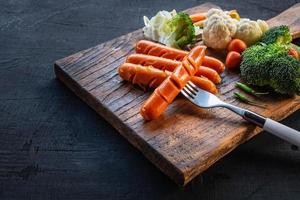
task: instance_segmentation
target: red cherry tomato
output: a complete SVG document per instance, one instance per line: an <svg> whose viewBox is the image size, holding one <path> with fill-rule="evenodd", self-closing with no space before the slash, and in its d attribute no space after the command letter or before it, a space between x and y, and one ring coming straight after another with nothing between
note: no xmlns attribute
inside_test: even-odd
<svg viewBox="0 0 300 200"><path fill-rule="evenodd" d="M230 51L227 55L225 65L226 63L227 68L231 69L235 69L239 67L240 64L242 59L241 54L235 51Z"/></svg>
<svg viewBox="0 0 300 200"><path fill-rule="evenodd" d="M233 51L237 52L241 54L247 47L247 45L242 40L238 39L233 39L229 44L227 48L228 52Z"/></svg>
<svg viewBox="0 0 300 200"><path fill-rule="evenodd" d="M297 51L293 49L289 49L288 54L296 58L297 59L299 59L299 55Z"/></svg>

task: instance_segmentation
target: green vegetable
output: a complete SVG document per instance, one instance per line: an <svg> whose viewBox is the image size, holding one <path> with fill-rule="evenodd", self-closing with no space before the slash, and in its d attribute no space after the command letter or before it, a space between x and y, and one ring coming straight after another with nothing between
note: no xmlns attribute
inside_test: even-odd
<svg viewBox="0 0 300 200"><path fill-rule="evenodd" d="M257 103L257 102L250 100L245 96L243 94L236 92L234 92L234 96L238 99L245 103L246 103L257 106L261 107L266 108L266 105Z"/></svg>
<svg viewBox="0 0 300 200"><path fill-rule="evenodd" d="M238 82L236 82L236 87L239 88L245 92L249 94L251 94L257 96L261 95L268 94L268 92L263 92L265 93L260 92L256 92L256 91L245 84Z"/></svg>
<svg viewBox="0 0 300 200"><path fill-rule="evenodd" d="M196 40L196 34L199 34L199 28L195 29L193 23L188 14L182 12L178 13L174 10L172 12L164 11L160 11L153 17L149 20L145 15L144 18L144 22L145 26L143 30L145 37L169 46L177 48L181 48L186 45L194 43Z"/></svg>
<svg viewBox="0 0 300 200"><path fill-rule="evenodd" d="M260 45L255 45L248 48L243 52L242 57L243 58L240 66L241 74L242 79L248 84L259 86L268 86L272 88L277 92L283 94L290 94L288 95L300 94L300 61L289 55L288 54L289 45L269 44L264 46Z"/></svg>
<svg viewBox="0 0 300 200"><path fill-rule="evenodd" d="M184 47L186 45L191 44L195 42L195 29L193 23L188 14L182 12L178 12L176 16L171 19L164 28L164 32L168 35L166 42L167 45L170 46L180 48Z"/></svg>
<svg viewBox="0 0 300 200"><path fill-rule="evenodd" d="M281 26L272 27L262 35L260 42L267 44L277 43L280 44L288 44L292 41L292 37L289 30L289 27L285 25L281 25Z"/></svg>

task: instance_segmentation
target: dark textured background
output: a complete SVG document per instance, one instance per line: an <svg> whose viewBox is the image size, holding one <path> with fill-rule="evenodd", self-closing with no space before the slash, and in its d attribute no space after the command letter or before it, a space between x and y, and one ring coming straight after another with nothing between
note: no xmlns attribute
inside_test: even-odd
<svg viewBox="0 0 300 200"><path fill-rule="evenodd" d="M203 1L189 0L140 1L134 0L129 1L113 0L108 1L90 0L75 1L65 0L55 1L45 0L41 1L27 0L1 0L0 6L0 199L151 199L300 199L300 154L298 149L266 133L261 134L237 149L214 165L184 188L180 188L159 171L111 127L104 119L99 116L55 78L53 71L53 62L58 59L142 27L142 15L151 16L161 9L170 10L174 8L180 10L199 5ZM253 0L251 1L211 1L226 9L237 9L243 17L267 19L292 6L297 1L271 1ZM300 110L282 122L296 129L300 130Z"/></svg>

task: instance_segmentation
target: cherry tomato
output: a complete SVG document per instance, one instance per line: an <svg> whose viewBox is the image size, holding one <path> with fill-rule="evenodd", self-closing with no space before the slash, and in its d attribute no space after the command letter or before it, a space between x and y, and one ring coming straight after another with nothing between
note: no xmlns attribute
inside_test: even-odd
<svg viewBox="0 0 300 200"><path fill-rule="evenodd" d="M297 51L293 49L289 49L288 54L296 58L297 59L299 59L299 55Z"/></svg>
<svg viewBox="0 0 300 200"><path fill-rule="evenodd" d="M238 39L233 39L229 44L227 48L228 52L233 51L237 52L241 54L247 47L247 45L242 40Z"/></svg>
<svg viewBox="0 0 300 200"><path fill-rule="evenodd" d="M241 54L235 51L230 51L227 55L225 65L226 63L227 68L231 69L235 69L239 67L240 64L242 59Z"/></svg>

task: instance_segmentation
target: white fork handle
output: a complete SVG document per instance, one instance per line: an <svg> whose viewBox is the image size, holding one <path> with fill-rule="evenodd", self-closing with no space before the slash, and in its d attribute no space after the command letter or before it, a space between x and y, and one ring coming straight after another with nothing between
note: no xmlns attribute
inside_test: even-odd
<svg viewBox="0 0 300 200"><path fill-rule="evenodd" d="M263 131L264 130L281 138L299 147L300 147L300 132L291 128L288 127L271 119L267 118L265 123L263 127Z"/></svg>
<svg viewBox="0 0 300 200"><path fill-rule="evenodd" d="M226 108L236 113L241 116L246 120L255 124L262 128L266 131L276 136L293 144L299 147L300 147L300 132L268 118L266 118L258 114L248 110L240 108L231 104L223 103L221 106Z"/></svg>

